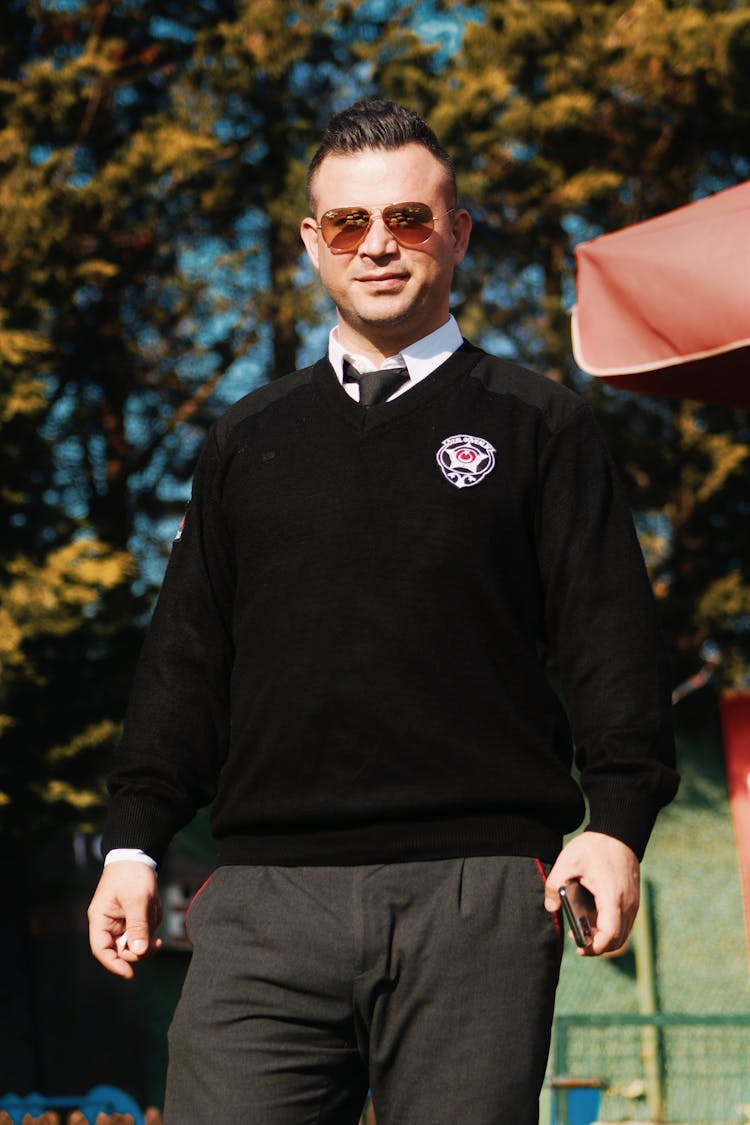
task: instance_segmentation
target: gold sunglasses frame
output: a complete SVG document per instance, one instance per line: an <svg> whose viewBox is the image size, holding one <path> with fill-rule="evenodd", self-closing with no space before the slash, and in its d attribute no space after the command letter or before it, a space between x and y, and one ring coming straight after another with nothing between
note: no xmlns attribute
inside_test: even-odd
<svg viewBox="0 0 750 1125"><path fill-rule="evenodd" d="M368 213L368 221L363 227L359 239L353 246L345 248L334 247L327 239L324 233L322 223L316 222L316 229L320 232L324 242L330 251L335 254L354 253L365 239L372 226L373 221L378 217L383 221L389 234L393 236L399 245L409 249L424 245L429 239L434 231L437 220L456 211L456 207L450 208L446 211L435 215L429 206L419 201L406 201L387 204L380 207L370 207L362 205L355 205L332 208L322 214L321 219L340 213L359 210ZM402 241L399 237L397 231L388 224L383 217L384 213L393 208L405 208L412 206L417 206L425 209L429 212L432 225L425 238L418 242Z"/></svg>

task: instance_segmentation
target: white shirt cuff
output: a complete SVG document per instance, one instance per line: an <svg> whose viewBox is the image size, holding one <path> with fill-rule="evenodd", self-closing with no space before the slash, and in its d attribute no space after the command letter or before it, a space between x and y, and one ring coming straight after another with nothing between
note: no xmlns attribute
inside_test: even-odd
<svg viewBox="0 0 750 1125"><path fill-rule="evenodd" d="M104 867L108 867L111 863L124 860L142 862L149 866L152 870L156 871L157 867L157 862L140 849L126 848L111 849L104 858Z"/></svg>

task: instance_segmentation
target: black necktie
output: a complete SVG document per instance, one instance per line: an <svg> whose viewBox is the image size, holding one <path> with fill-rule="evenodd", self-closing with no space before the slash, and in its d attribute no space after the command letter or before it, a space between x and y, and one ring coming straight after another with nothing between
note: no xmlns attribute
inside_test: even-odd
<svg viewBox="0 0 750 1125"><path fill-rule="evenodd" d="M344 382L357 382L359 386L360 405L368 407L387 400L394 391L408 381L409 376L406 367L393 367L374 371L358 372L349 361L344 360L343 368Z"/></svg>

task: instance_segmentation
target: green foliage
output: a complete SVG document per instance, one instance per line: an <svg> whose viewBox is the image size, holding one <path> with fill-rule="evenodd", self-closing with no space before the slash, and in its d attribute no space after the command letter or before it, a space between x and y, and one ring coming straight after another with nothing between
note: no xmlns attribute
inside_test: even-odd
<svg viewBox="0 0 750 1125"><path fill-rule="evenodd" d="M48 805L64 805L63 813L76 824L80 823L74 812L102 807L103 793L100 786L92 785L92 763L102 750L111 748L119 727L112 719L95 718L95 708L82 708L68 696L65 711L57 714L48 703L63 703L62 684L81 692L88 676L84 670L60 666L60 654L82 653L83 659L94 662L96 645L103 642L97 620L103 609L105 593L121 586L132 574L132 562L128 553L111 551L105 544L82 538L50 551L40 565L34 565L25 555L7 562L0 618L0 703L0 726L5 751L0 766L0 805L8 809L11 828L28 831L47 824ZM32 693L39 696L34 708L47 714L49 723L41 728L18 704ZM23 744L35 726L37 739L34 745ZM69 711L82 711L79 719L71 727ZM19 774L25 784L19 789Z"/></svg>
<svg viewBox="0 0 750 1125"><path fill-rule="evenodd" d="M729 60L750 20L747 4L665 3L660 0L622 0L616 3L586 3L581 0L546 0L530 6L521 0L492 0L481 7L485 18L467 26L463 51L452 60L432 118L457 158L464 195L477 204L471 282L466 282L466 311L472 324L490 326L510 341L515 352L559 379L571 375L566 317L560 317L560 307L572 297L572 246L580 239L624 226L688 201L692 196L744 178L749 172L740 139L747 124L747 106L736 98L736 65Z"/></svg>
<svg viewBox="0 0 750 1125"><path fill-rule="evenodd" d="M750 112L746 76L750 71L750 5L745 2L668 3L663 0L621 0L615 3L551 0L529 5L520 0L490 0L467 28L462 52L452 59L431 118L457 157L461 187L475 220L471 259L462 274L459 312L463 329L558 379L574 383L593 403L628 485L674 654L678 679L696 669L704 642L716 641L724 654L719 680L737 686L750 682L750 561L744 542L750 470L747 417L735 411L686 403L662 403L606 390L582 379L572 360L568 311L575 298L574 246L577 242L648 218L750 177L746 140Z"/></svg>
<svg viewBox="0 0 750 1125"><path fill-rule="evenodd" d="M3 596L2 762L0 780L7 823L25 831L92 820L101 806L101 773L117 734L143 620L184 502L194 459L207 426L222 407L259 382L296 367L300 345L319 318L320 297L302 268L299 222L306 209L305 172L311 149L333 109L370 90L378 60L393 60L415 42L406 5L395 13L351 0L272 3L268 0L207 0L194 8L169 0L133 2L10 0L0 50L0 413L4 425L0 463L0 590Z"/></svg>
<svg viewBox="0 0 750 1125"><path fill-rule="evenodd" d="M584 389L598 412L630 487L679 667L692 671L705 638L722 642L735 680L747 666L747 559L739 544L749 470L745 421L730 411L646 402L581 383L571 361L567 309L574 295L574 242L650 216L746 177L750 11L747 2L676 3L491 0L472 9L463 38L427 37L424 29L462 19L447 0L398 7L348 0L206 0L195 7L171 1L9 0L0 51L0 587L2 593L0 814L18 828L91 823L101 805L101 773L117 733L140 633L205 428L226 403L308 358L330 313L304 263L297 231L305 201L305 165L330 113L365 93L383 93L421 109L456 156L461 189L476 221L471 256L457 283L456 310L465 333Z"/></svg>

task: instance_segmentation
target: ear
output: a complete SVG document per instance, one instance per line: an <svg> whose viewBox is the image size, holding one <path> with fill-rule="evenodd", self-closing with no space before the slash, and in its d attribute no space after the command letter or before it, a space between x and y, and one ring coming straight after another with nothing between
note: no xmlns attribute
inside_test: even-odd
<svg viewBox="0 0 750 1125"><path fill-rule="evenodd" d="M320 245L319 238L319 234L315 220L310 217L306 217L302 222L300 228L300 234L308 256L315 269L319 271L319 251Z"/></svg>
<svg viewBox="0 0 750 1125"><path fill-rule="evenodd" d="M462 261L467 251L472 227L472 222L471 217L468 211L464 209L458 209L454 212L452 224L452 233L454 241L454 259L456 266Z"/></svg>

